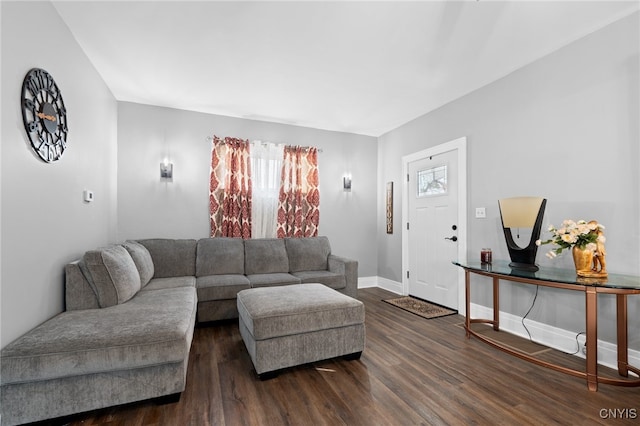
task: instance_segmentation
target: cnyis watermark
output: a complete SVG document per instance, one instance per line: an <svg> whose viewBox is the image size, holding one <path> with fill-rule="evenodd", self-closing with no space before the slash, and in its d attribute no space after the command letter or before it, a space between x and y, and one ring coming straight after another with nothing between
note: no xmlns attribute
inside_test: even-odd
<svg viewBox="0 0 640 426"><path fill-rule="evenodd" d="M635 408L613 408L609 409L607 408L603 408L599 410L599 414L600 418L605 419L638 419L638 410Z"/></svg>

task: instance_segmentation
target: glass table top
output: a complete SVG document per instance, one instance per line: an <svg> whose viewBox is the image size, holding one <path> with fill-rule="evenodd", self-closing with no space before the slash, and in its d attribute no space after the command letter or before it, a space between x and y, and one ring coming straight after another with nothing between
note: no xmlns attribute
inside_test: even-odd
<svg viewBox="0 0 640 426"><path fill-rule="evenodd" d="M607 277L599 278L586 278L578 277L574 269L565 269L545 267L539 266L539 271L528 271L513 268L509 266L510 261L499 260L495 260L490 264L482 263L479 261L470 261L464 262L453 261L452 263L463 268L474 271L490 273L500 275L539 280L544 281L571 284L624 289L636 289L640 290L640 277L636 276L616 274L609 273Z"/></svg>

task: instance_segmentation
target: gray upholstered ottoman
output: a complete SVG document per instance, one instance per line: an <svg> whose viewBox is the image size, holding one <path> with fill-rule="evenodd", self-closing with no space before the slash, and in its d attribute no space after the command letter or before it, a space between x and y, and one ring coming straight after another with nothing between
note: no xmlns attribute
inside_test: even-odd
<svg viewBox="0 0 640 426"><path fill-rule="evenodd" d="M239 292L237 298L240 331L257 373L263 379L274 376L277 370L316 361L342 356L351 359L359 359L365 344L364 307L363 303L321 284L313 283L294 285L246 289Z"/></svg>

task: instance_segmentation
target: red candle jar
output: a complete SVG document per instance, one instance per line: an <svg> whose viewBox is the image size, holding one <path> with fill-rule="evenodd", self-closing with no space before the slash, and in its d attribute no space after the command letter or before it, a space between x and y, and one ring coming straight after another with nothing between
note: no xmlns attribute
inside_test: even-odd
<svg viewBox="0 0 640 426"><path fill-rule="evenodd" d="M492 263L492 250L489 248L482 248L481 253L481 262L484 263Z"/></svg>

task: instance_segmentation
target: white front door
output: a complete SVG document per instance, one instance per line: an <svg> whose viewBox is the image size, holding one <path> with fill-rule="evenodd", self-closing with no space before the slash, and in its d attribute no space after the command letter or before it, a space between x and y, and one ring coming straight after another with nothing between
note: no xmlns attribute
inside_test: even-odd
<svg viewBox="0 0 640 426"><path fill-rule="evenodd" d="M443 153L422 158L408 163L408 199L409 205L408 236L408 245L409 267L408 272L409 294L454 309L458 309L458 268L451 263L458 258L458 232L460 227L458 213L458 150L452 150Z"/></svg>

